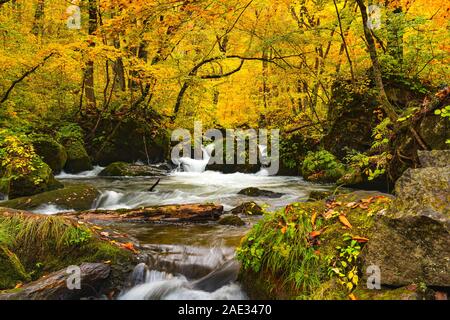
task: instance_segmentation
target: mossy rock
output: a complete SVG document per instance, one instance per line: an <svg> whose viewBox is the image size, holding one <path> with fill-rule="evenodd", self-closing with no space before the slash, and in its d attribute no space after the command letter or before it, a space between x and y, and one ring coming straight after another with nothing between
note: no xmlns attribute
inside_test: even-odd
<svg viewBox="0 0 450 320"><path fill-rule="evenodd" d="M14 199L19 197L30 196L51 190L55 190L63 187L63 185L54 178L51 168L45 163L39 160L36 170L25 176L21 176L15 179L11 179L10 182L9 199Z"/></svg>
<svg viewBox="0 0 450 320"><path fill-rule="evenodd" d="M100 172L99 176L110 177L126 177L149 176L159 176L166 175L167 171L154 166L146 165L139 165L131 164L123 162L116 162L109 165L103 170Z"/></svg>
<svg viewBox="0 0 450 320"><path fill-rule="evenodd" d="M6 247L0 244L0 290L11 288L15 287L18 283L23 282L30 281L31 279L29 275L26 272L23 266L17 256Z"/></svg>
<svg viewBox="0 0 450 320"><path fill-rule="evenodd" d="M67 159L67 153L63 146L54 140L51 136L42 134L35 134L30 137L35 151L42 159L52 170L54 174L60 173L63 169L66 163Z"/></svg>
<svg viewBox="0 0 450 320"><path fill-rule="evenodd" d="M0 178L0 201L4 200L8 195L10 191L10 179L8 178Z"/></svg>
<svg viewBox="0 0 450 320"><path fill-rule="evenodd" d="M279 211L266 214L262 220L255 225L250 233L245 237L237 251L237 255L243 266L240 273L240 278L244 288L249 288L251 292L259 292L255 297L249 293L251 298L258 299L275 298L290 299L327 299L348 298L348 292L341 285L336 286L329 282L336 278L329 275L330 262L339 259L339 247L346 248L349 244L349 239L362 239L361 246L364 246L366 240L372 237L377 212L386 209L391 201L391 196L377 192L359 191L313 202L294 203ZM341 217L345 217L350 226L344 224ZM257 291L250 288L258 285ZM263 293L260 289L269 290Z"/></svg>
<svg viewBox="0 0 450 320"><path fill-rule="evenodd" d="M33 214L28 212L4 209L0 209L0 228L9 232L9 236L14 240L9 248L20 260L26 273L30 275L34 281L43 275L52 272L57 271L72 265L79 265L90 262L95 263L108 261L112 266L119 265L135 265L135 256L132 252L112 243L108 240L104 240L97 229L93 225L79 224L74 220L63 217ZM14 288L15 282L8 287Z"/></svg>
<svg viewBox="0 0 450 320"><path fill-rule="evenodd" d="M231 214L240 215L238 214L249 215L262 215L263 213L263 209L256 203L252 201L253 202L247 202L243 203L230 211Z"/></svg>
<svg viewBox="0 0 450 320"><path fill-rule="evenodd" d="M230 214L226 214L222 216L221 216L218 222L218 223L222 225L241 226L245 225L245 223L241 218L236 215Z"/></svg>
<svg viewBox="0 0 450 320"><path fill-rule="evenodd" d="M388 289L372 290L364 288L359 288L354 291L354 296L359 300L418 300L422 300L422 294L416 290L416 286L411 286L409 287L404 287L393 289Z"/></svg>
<svg viewBox="0 0 450 320"><path fill-rule="evenodd" d="M246 188L239 191L238 194L243 195L250 197L256 197L275 198L280 198L284 195L283 193L279 193L268 190L263 190L258 188L252 187L248 187L250 188Z"/></svg>
<svg viewBox="0 0 450 320"><path fill-rule="evenodd" d="M64 145L67 152L67 161L64 168L65 172L74 174L86 171L92 170L93 168L91 160L81 140L69 139L71 140L66 141Z"/></svg>
<svg viewBox="0 0 450 320"><path fill-rule="evenodd" d="M68 185L62 189L55 190L42 193L32 196L18 198L1 203L1 206L14 209L25 210L33 210L41 206L52 204L65 209L82 210L86 210L91 209L94 202L100 194L98 190L92 186L83 184L74 184L72 185Z"/></svg>

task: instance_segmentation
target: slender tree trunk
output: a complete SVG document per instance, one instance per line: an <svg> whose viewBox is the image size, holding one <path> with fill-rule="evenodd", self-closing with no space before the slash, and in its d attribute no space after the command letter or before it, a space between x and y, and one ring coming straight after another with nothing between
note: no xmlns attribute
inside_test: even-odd
<svg viewBox="0 0 450 320"><path fill-rule="evenodd" d="M35 36L42 35L43 33L43 29L44 25L43 20L44 16L45 0L38 0L35 12L34 23L33 22L32 32Z"/></svg>
<svg viewBox="0 0 450 320"><path fill-rule="evenodd" d="M382 77L382 73L376 50L375 42L368 26L368 18L367 9L364 3L364 0L356 0L361 12L363 23L364 33L367 43L368 49L372 63L374 79L378 90L378 99L381 106L389 118L394 122L399 118L394 108L388 99L385 91L383 82Z"/></svg>
<svg viewBox="0 0 450 320"><path fill-rule="evenodd" d="M88 107L94 109L96 108L96 100L94 86L95 86L94 77L94 60L89 60L86 64L84 79L85 83L84 82L85 88L85 94L87 102ZM88 29L89 35L92 35L96 32L98 19L97 14L97 4L96 0L89 0L88 4L89 14L89 25ZM90 45L91 47L95 46L94 41Z"/></svg>

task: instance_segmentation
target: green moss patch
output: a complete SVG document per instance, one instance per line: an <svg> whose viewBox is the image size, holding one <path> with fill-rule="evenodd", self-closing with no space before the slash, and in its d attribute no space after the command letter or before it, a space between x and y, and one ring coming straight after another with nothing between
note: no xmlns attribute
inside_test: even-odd
<svg viewBox="0 0 450 320"><path fill-rule="evenodd" d="M277 290L277 296L293 299L345 298L356 287L360 275L357 258L361 249L370 238L375 214L387 206L390 200L387 196L372 192L357 192L338 196L333 199L303 203L294 203L278 211L266 214L262 220L254 226L250 233L243 238L240 246L237 250L237 257L242 262L241 279L249 292L264 292L252 298L273 297L273 290ZM255 285L259 286L258 290L251 290ZM261 277L260 282L254 279Z"/></svg>
<svg viewBox="0 0 450 320"><path fill-rule="evenodd" d="M8 214L0 215L0 227L10 240L8 246L0 244L7 249L9 259L0 258L0 269L11 269L11 265L15 266L14 272L7 275L3 281L0 289L9 289L14 287L18 280L28 281L30 278L34 280L45 274L62 269L70 265L80 265L85 262L92 262L125 263L131 261L133 257L131 252L102 239L97 233L96 229L86 224L80 224L73 220L55 216L42 216L21 212L13 213L9 212Z"/></svg>
<svg viewBox="0 0 450 320"><path fill-rule="evenodd" d="M81 184L75 184L71 185L67 185L65 188L42 193L33 196L17 198L12 200L1 203L2 207L24 210L32 210L37 208L40 206L48 204L53 204L67 209L82 210L87 210L91 208L95 200L99 196L99 191L92 186Z"/></svg>

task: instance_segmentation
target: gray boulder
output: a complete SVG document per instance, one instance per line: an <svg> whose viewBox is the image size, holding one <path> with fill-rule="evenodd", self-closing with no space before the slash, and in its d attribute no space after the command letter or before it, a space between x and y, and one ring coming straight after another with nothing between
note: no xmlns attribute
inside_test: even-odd
<svg viewBox="0 0 450 320"><path fill-rule="evenodd" d="M378 216L373 235L363 253L364 269L371 265L378 265L381 270L381 284L400 287L412 283L422 282L429 286L450 287L450 236L449 232L450 222L450 166L408 169L397 182L395 188L396 198L386 212ZM426 154L422 153L421 157L423 165L438 165L442 162L431 153Z"/></svg>

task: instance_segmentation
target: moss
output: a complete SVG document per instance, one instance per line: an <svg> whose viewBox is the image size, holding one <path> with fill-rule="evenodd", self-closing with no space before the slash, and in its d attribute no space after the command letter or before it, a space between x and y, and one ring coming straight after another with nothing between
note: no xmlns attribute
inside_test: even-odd
<svg viewBox="0 0 450 320"><path fill-rule="evenodd" d="M58 173L61 172L65 165L67 160L67 153L63 146L54 140L51 136L42 134L35 134L30 136L32 143L36 153L40 156L45 163L47 163L54 173Z"/></svg>
<svg viewBox="0 0 450 320"><path fill-rule="evenodd" d="M7 230L13 241L10 249L20 260L26 273L35 280L44 274L62 269L70 265L79 265L85 262L93 262L126 263L132 261L133 257L132 253L103 240L96 234L95 230L85 225L80 225L74 221L66 218L55 216L42 216L23 213L15 213L0 217L0 229Z"/></svg>
<svg viewBox="0 0 450 320"><path fill-rule="evenodd" d="M251 287L258 284L258 289L269 290L276 288L277 296L287 297L291 299L344 299L347 293L340 285L336 286L329 274L330 260L339 255L338 246L346 247L344 235L349 234L370 239L371 234L375 220L374 216L376 212L387 206L388 198L375 192L357 192L336 196L334 200L319 201L293 204L277 212L268 214L259 222L243 240L237 251L238 258L242 263L240 277L245 285ZM339 215L344 215L353 227L349 230L339 221ZM273 292L263 292L262 296L271 296ZM312 236L313 229L318 234ZM259 282L254 279L260 277Z"/></svg>
<svg viewBox="0 0 450 320"><path fill-rule="evenodd" d="M127 169L128 164L124 162L114 162L106 167L100 174L102 176L129 176L130 174Z"/></svg>
<svg viewBox="0 0 450 320"><path fill-rule="evenodd" d="M10 190L10 178L0 178L0 195L3 194L5 196L9 194ZM2 200L1 198L0 200Z"/></svg>
<svg viewBox="0 0 450 320"><path fill-rule="evenodd" d="M237 215L229 214L221 217L218 222L219 224L224 225L241 226L245 225L245 222L240 218Z"/></svg>
<svg viewBox="0 0 450 320"><path fill-rule="evenodd" d="M65 188L42 193L32 196L18 198L1 203L2 207L24 210L33 210L40 206L48 204L53 204L66 209L83 210L87 210L91 208L93 203L99 194L98 190L91 186L82 184L67 185Z"/></svg>
<svg viewBox="0 0 450 320"><path fill-rule="evenodd" d="M50 190L55 190L63 187L63 185L54 178L51 168L47 164L43 162L39 159L35 165L36 169L29 174L15 178L10 180L10 187L9 198L12 199L20 197L33 195Z"/></svg>
<svg viewBox="0 0 450 320"><path fill-rule="evenodd" d="M16 286L19 282L28 281L30 280L30 276L26 272L23 266L17 256L6 247L0 244L0 290Z"/></svg>
<svg viewBox="0 0 450 320"><path fill-rule="evenodd" d="M68 158L64 169L66 172L73 173L77 173L90 170L93 168L91 160L81 140L68 140L64 145L66 149Z"/></svg>
<svg viewBox="0 0 450 320"><path fill-rule="evenodd" d="M421 295L407 287L400 287L402 288L393 289L371 290L363 288L359 288L354 291L355 297L360 300L418 300Z"/></svg>

